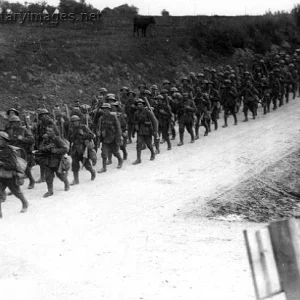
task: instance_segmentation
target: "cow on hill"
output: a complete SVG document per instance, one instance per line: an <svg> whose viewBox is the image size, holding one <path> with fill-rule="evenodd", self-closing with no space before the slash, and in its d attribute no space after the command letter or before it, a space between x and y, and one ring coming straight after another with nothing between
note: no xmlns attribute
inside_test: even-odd
<svg viewBox="0 0 300 300"><path fill-rule="evenodd" d="M146 37L146 33L147 27L151 24L156 24L155 18L152 16L136 16L135 18L134 16L133 23L134 27L133 28L133 34L134 36L136 32L138 37L139 35L139 30L140 28L142 32L142 36Z"/></svg>

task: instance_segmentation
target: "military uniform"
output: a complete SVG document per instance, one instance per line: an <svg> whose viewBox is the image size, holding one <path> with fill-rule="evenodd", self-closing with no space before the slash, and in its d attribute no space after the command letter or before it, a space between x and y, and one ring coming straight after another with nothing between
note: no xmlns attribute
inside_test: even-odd
<svg viewBox="0 0 300 300"><path fill-rule="evenodd" d="M191 143L194 143L194 134L193 130L194 118L194 114L197 110L195 104L193 100L187 98L187 95L185 95L178 104L177 108L177 112L179 127L180 141L178 145L179 146L183 145L184 132L185 128L186 128L189 133L191 137Z"/></svg>
<svg viewBox="0 0 300 300"><path fill-rule="evenodd" d="M6 194L5 189L8 187L14 196L15 195L22 203L22 208L21 212L26 212L28 207L28 203L20 188L20 184L16 175L17 167L17 155L15 151L8 145L9 139L8 134L2 131L0 133L0 138L7 142L0 147L0 218L2 218L2 214L1 203L6 200Z"/></svg>
<svg viewBox="0 0 300 300"><path fill-rule="evenodd" d="M69 189L69 183L66 172L60 172L59 168L61 160L64 154L68 153L68 147L66 143L58 136L51 137L47 136L43 141L39 148L39 152L44 158L43 162L45 167L45 177L48 189L48 192L44 194L44 198L53 195L53 189L54 173L63 183L64 181L65 189L67 192Z"/></svg>
<svg viewBox="0 0 300 300"><path fill-rule="evenodd" d="M29 184L28 188L30 189L34 188L35 182L31 172L31 168L35 165L33 154L32 152L35 141L33 135L24 127L20 126L20 123L16 126L12 125L8 126L6 132L8 133L10 140L10 145L21 148L23 151L22 150L23 157L27 162L27 167L25 173L29 180ZM15 122L21 122L20 121L19 117L15 116L11 117L10 122L14 121L15 119Z"/></svg>
<svg viewBox="0 0 300 300"><path fill-rule="evenodd" d="M94 180L96 175L95 171L92 167L90 160L88 157L88 150L87 148L90 142L94 137L93 132L83 124L79 124L79 126L71 125L69 132L69 140L71 145L70 154L72 158L72 169L74 176L74 180L71 185L79 184L79 177L80 161L83 165L91 174L91 180ZM75 120L76 116L72 116L71 121ZM80 121L79 117L76 121Z"/></svg>
<svg viewBox="0 0 300 300"><path fill-rule="evenodd" d="M243 96L243 110L245 118L244 121L248 121L248 111L249 109L252 113L253 117L254 120L257 115L257 110L259 98L259 93L255 87L249 81L243 89L240 95L242 98Z"/></svg>
<svg viewBox="0 0 300 300"><path fill-rule="evenodd" d="M222 93L221 100L221 104L223 105L224 111L224 123L223 127L227 127L228 125L227 120L230 112L234 118L234 125L237 125L236 106L237 104L238 94L235 88L231 86L231 81L225 80L224 82L226 86L223 91Z"/></svg>
<svg viewBox="0 0 300 300"><path fill-rule="evenodd" d="M103 168L97 173L101 173L106 171L107 162L107 158L112 154L118 159L118 168L122 168L123 160L119 152L119 148L121 143L121 134L122 134L119 120L115 114L106 114L104 113L100 119L98 125L97 132L100 136L100 140L102 143L102 149L101 155L103 164ZM106 103L108 104L103 104L102 109L106 108L111 109L110 104Z"/></svg>

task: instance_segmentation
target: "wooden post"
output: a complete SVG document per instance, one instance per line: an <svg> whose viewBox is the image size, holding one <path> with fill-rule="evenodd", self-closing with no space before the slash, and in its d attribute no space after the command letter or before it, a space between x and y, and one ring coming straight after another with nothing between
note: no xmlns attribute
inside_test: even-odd
<svg viewBox="0 0 300 300"><path fill-rule="evenodd" d="M295 219L287 219L289 220L278 221L270 224L269 229L270 234L275 257L283 289L286 295L287 300L300 300L300 222Z"/></svg>

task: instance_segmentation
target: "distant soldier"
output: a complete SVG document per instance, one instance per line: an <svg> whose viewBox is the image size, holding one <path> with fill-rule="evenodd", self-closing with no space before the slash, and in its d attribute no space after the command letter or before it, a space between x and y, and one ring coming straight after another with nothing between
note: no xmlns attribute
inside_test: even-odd
<svg viewBox="0 0 300 300"><path fill-rule="evenodd" d="M17 147L23 150L22 153L23 158L27 161L27 167L25 173L29 180L29 184L28 189L34 189L35 181L32 175L31 170L35 163L34 162L33 154L32 152L35 140L32 134L25 127L21 126L21 122L19 117L16 115L12 115L9 120L9 125L6 131L8 134L10 140L9 144L13 146Z"/></svg>
<svg viewBox="0 0 300 300"><path fill-rule="evenodd" d="M69 191L69 182L67 176L67 172L60 172L59 168L62 157L68 152L68 147L66 143L55 133L55 128L52 126L47 126L47 137L43 141L39 148L39 152L45 157L44 161L45 173L45 177L47 185L48 191L42 196L45 198L53 195L53 188L54 174L64 183L64 187L65 191Z"/></svg>
<svg viewBox="0 0 300 300"><path fill-rule="evenodd" d="M158 134L155 131L156 123L156 119L155 121L154 116L145 106L145 100L141 99L136 100L137 110L135 113L134 118L134 122L137 134L137 159L133 164L135 165L141 163L141 152L144 144L147 146L151 153L150 161L155 159L155 154L152 143L152 136Z"/></svg>
<svg viewBox="0 0 300 300"><path fill-rule="evenodd" d="M224 111L224 125L221 127L227 127L228 125L227 121L229 114L230 112L234 118L234 125L237 125L238 121L237 120L236 111L236 107L238 96L238 94L236 90L232 85L232 84L231 80L227 79L224 81L225 87L225 88L222 93L221 98L221 104L223 105Z"/></svg>
<svg viewBox="0 0 300 300"><path fill-rule="evenodd" d="M46 133L48 125L49 126L55 126L55 133L57 134L59 133L58 129L55 125L55 123L53 119L51 119L50 114L48 110L43 108L41 108L37 110L37 115L38 117L36 126L33 129L33 131L35 139L35 149L39 149L40 146L43 140L43 137ZM40 166L40 178L35 182L38 183L45 182L45 174L44 167L42 162L43 160L39 162L38 162Z"/></svg>
<svg viewBox="0 0 300 300"><path fill-rule="evenodd" d="M134 124L134 114L136 110L135 99L136 94L134 91L130 90L128 94L128 99L125 106L125 113L127 118L128 128L128 144L131 144L132 142L132 138L133 138L135 133Z"/></svg>
<svg viewBox="0 0 300 300"><path fill-rule="evenodd" d="M71 117L71 124L69 132L69 139L71 146L70 150L70 154L72 158L72 168L74 179L71 185L75 185L79 184L79 179L80 161L86 169L91 173L91 178L92 182L96 177L96 173L91 164L90 160L88 156L88 146L91 141L94 137L94 135L90 129L88 129L86 125L81 124L80 118L76 115Z"/></svg>
<svg viewBox="0 0 300 300"><path fill-rule="evenodd" d="M167 142L168 148L166 149L171 150L171 144L169 135L169 131L171 124L172 113L171 108L168 102L168 98L164 98L162 95L158 95L156 98L158 102L157 106L156 107L155 114L157 117L159 125L159 131L161 132L163 140Z"/></svg>
<svg viewBox="0 0 300 300"><path fill-rule="evenodd" d="M100 137L100 141L102 142L101 154L102 160L102 169L97 172L100 173L106 172L107 168L107 159L112 153L118 160L118 169L122 168L123 160L119 152L121 141L121 134L122 134L121 130L120 123L116 115L111 114L111 106L109 103L105 103L102 105L103 115L99 120L97 129L97 133Z"/></svg>
<svg viewBox="0 0 300 300"><path fill-rule="evenodd" d="M250 80L247 80L243 89L240 94L240 95L243 99L243 110L245 118L242 122L247 122L248 120L248 110L252 111L253 119L255 119L257 115L257 109L259 98L259 94L258 90L254 87Z"/></svg>
<svg viewBox="0 0 300 300"><path fill-rule="evenodd" d="M15 195L22 203L22 208L21 213L25 213L28 208L28 202L20 189L20 185L16 175L16 171L18 170L17 163L17 155L15 151L9 146L9 142L10 142L8 134L3 131L0 131L0 218L2 218L2 214L1 203L6 200L6 194L5 189L8 187L14 196Z"/></svg>
<svg viewBox="0 0 300 300"><path fill-rule="evenodd" d="M182 93L186 93L188 94L188 98L192 99L193 97L193 91L194 93L192 86L190 85L190 81L187 77L183 77L181 80L182 86Z"/></svg>
<svg viewBox="0 0 300 300"><path fill-rule="evenodd" d="M194 143L195 139L193 128L194 118L194 113L196 113L196 107L194 101L188 98L188 93L184 93L183 92L181 101L178 104L177 108L177 112L179 127L180 142L178 143L178 147L179 146L183 145L184 133L185 127L189 133L191 137L191 143Z"/></svg>
<svg viewBox="0 0 300 300"><path fill-rule="evenodd" d="M125 86L123 86L120 90L120 98L121 106L125 106L127 102L128 98L128 96L129 88Z"/></svg>
<svg viewBox="0 0 300 300"><path fill-rule="evenodd" d="M210 108L211 114L211 119L214 124L215 128L213 129L217 130L218 129L218 125L219 113L221 108L220 99L221 101L220 95L218 91L214 86L213 82L211 81L209 81L209 97L211 104L211 110Z"/></svg>

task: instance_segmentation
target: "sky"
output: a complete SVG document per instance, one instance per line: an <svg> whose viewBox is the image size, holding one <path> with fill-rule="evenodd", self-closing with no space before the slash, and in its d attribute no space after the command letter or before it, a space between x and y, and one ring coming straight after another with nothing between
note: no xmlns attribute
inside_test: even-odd
<svg viewBox="0 0 300 300"><path fill-rule="evenodd" d="M172 15L230 15L242 15L249 14L247 15L264 14L267 10L276 11L290 11L296 4L300 4L300 0L231 0L208 0L206 1L188 0L130 0L126 1L118 0L86 0L86 2L101 10L107 7L113 8L126 3L129 5L133 5L139 8L139 14L144 15L160 15L162 10L165 9ZM59 2L59 0L45 0L48 4L56 6ZM7 0L10 2L17 2L24 3L26 0ZM32 0L27 0L29 2L39 2Z"/></svg>

